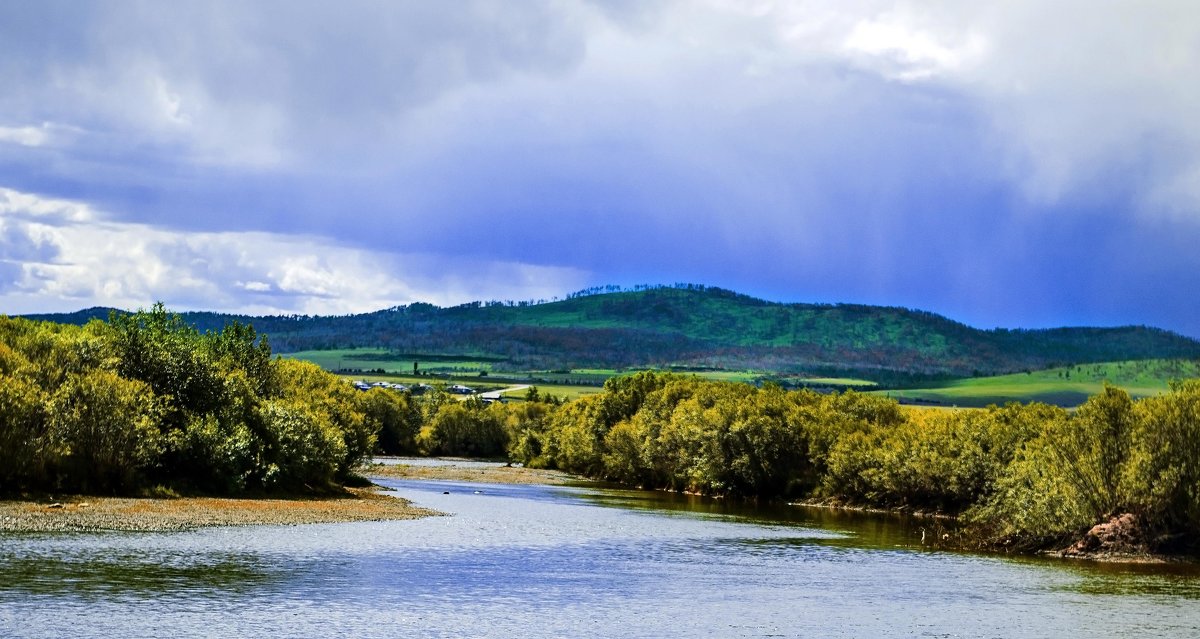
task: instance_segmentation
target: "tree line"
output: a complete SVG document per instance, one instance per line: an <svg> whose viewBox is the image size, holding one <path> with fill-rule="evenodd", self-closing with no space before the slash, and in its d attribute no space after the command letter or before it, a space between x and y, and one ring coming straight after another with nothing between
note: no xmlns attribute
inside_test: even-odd
<svg viewBox="0 0 1200 639"><path fill-rule="evenodd" d="M747 498L825 499L849 504L959 514L981 543L1023 548L1045 547L1071 540L1116 514L1133 513L1141 520L1150 545L1161 549L1194 548L1200 539L1200 379L1175 383L1168 394L1134 401L1124 390L1109 385L1073 412L1038 403L956 411L902 407L890 399L851 392L827 395L645 372L608 381L603 394L582 398L533 419L516 418L510 432L509 457L529 465L550 467L636 486Z"/></svg>
<svg viewBox="0 0 1200 639"><path fill-rule="evenodd" d="M267 341L247 325L235 324L203 334L160 307L79 327L0 317L0 492L51 490L131 492L157 486L200 492L321 491L344 481L374 453L489 457L642 487L750 499L813 499L956 514L984 539L1028 548L1062 542L1119 513L1134 513L1159 547L1195 547L1200 538L1200 380L1177 382L1162 396L1135 400L1111 385L1072 412L1039 403L956 411L902 407L891 399L849 391L835 394L713 381L671 373L645 372L609 379L601 393L564 403L530 389L524 401L508 404L460 401L441 391L418 396L386 389L362 391L309 363L273 357Z"/></svg>
<svg viewBox="0 0 1200 639"><path fill-rule="evenodd" d="M363 397L336 377L306 363L272 357L268 342L247 325L232 323L217 332L201 333L158 304L150 310L75 326L0 317L0 492L77 491L92 493L128 493L155 487L210 493L248 493L270 491L323 491L346 479L375 449L380 428L369 397Z"/></svg>
<svg viewBox="0 0 1200 639"><path fill-rule="evenodd" d="M1200 380L1177 382L1162 396L1134 400L1123 390L1109 385L1074 411L1038 403L950 411L902 406L892 399L850 391L834 394L707 380L673 373L643 372L608 380L602 393L563 403L530 390L524 402L502 405L455 401L440 393L412 402L403 426L380 438L386 449L400 453L500 457L532 467L551 468L631 486L746 499L822 500L843 504L957 515L979 545L1026 549L1049 547L1076 540L1094 525L1126 512L1138 516L1149 547L1170 552L1195 551L1200 543Z"/></svg>

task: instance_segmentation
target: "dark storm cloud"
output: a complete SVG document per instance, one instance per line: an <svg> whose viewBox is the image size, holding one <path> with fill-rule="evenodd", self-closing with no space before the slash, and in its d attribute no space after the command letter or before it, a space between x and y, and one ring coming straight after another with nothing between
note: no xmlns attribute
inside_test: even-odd
<svg viewBox="0 0 1200 639"><path fill-rule="evenodd" d="M186 280L189 305L215 295L222 307L270 307L273 299L320 300L321 308L358 309L426 296L520 298L584 284L693 281L726 286L776 299L881 303L926 308L983 326L1073 323L1153 323L1200 336L1200 323L1183 291L1196 290L1200 205L1200 85L1179 80L1200 74L1200 23L1188 2L1096 7L1090 3L1015 2L989 8L952 2L916 6L882 1L827 8L813 2L479 3L144 2L8 4L0 11L0 164L1 186L43 201L59 198L101 211L108 228L144 234L143 258L188 277L136 280L127 270L97 277L94 288L69 287L72 303L108 287L127 296L168 296L175 280ZM334 284L373 261L399 266L373 285L387 295ZM102 264L76 227L54 259ZM284 257L249 262L218 245L248 246L265 237ZM463 285L446 278L468 260L487 285Z"/></svg>

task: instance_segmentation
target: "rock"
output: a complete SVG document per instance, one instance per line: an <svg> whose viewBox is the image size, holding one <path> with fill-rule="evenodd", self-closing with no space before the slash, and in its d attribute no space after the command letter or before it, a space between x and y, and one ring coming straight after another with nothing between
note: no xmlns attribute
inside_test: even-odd
<svg viewBox="0 0 1200 639"><path fill-rule="evenodd" d="M56 502L47 506L48 509L59 509L64 508L64 504Z"/></svg>
<svg viewBox="0 0 1200 639"><path fill-rule="evenodd" d="M1130 512L1112 517L1109 521L1094 525L1084 537L1061 553L1070 556L1076 556L1096 554L1138 554L1146 552L1145 536L1137 517Z"/></svg>

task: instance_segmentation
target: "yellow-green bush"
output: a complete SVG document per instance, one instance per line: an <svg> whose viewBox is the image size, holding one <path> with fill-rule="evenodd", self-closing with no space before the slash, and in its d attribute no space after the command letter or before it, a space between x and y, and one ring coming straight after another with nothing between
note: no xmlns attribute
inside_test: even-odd
<svg viewBox="0 0 1200 639"><path fill-rule="evenodd" d="M501 409L493 409L476 400L469 400L465 402L451 402L443 405L433 417L422 429L417 438L417 445L423 454L493 458L504 456L508 442L505 416Z"/></svg>
<svg viewBox="0 0 1200 639"><path fill-rule="evenodd" d="M1162 532L1179 531L1200 531L1200 379L1172 384L1171 392L1161 396L1142 400L1138 404L1130 454L1125 476L1130 500L1147 520L1156 523Z"/></svg>
<svg viewBox="0 0 1200 639"><path fill-rule="evenodd" d="M141 475L157 461L163 441L157 424L161 410L149 386L143 382L125 379L110 371L95 370L80 374L72 374L52 396L47 404L49 441L52 462L66 470L65 477L69 487L87 491L122 491L136 486Z"/></svg>
<svg viewBox="0 0 1200 639"><path fill-rule="evenodd" d="M22 378L0 372L0 487L19 489L38 483L43 476L45 460L45 448L48 443L45 430L44 393L34 384ZM5 348L0 343L0 369L5 367L5 360L12 361L12 357L6 357Z"/></svg>

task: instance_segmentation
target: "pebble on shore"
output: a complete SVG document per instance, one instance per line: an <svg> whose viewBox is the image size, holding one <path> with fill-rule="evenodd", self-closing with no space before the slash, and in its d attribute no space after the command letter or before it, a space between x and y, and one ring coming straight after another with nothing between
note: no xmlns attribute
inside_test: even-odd
<svg viewBox="0 0 1200 639"><path fill-rule="evenodd" d="M439 515L436 511L416 507L406 500L382 494L372 489L351 488L345 495L335 497L244 499L207 497L157 498L79 497L58 499L53 502L0 501L0 532L88 532L111 531L167 532L217 526L282 525L411 519Z"/></svg>

